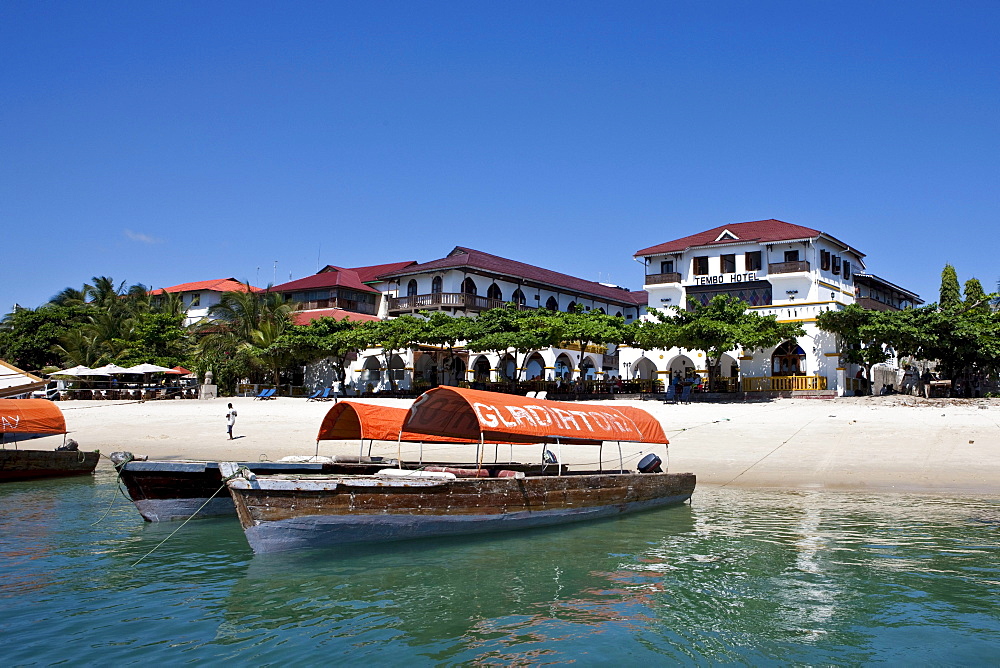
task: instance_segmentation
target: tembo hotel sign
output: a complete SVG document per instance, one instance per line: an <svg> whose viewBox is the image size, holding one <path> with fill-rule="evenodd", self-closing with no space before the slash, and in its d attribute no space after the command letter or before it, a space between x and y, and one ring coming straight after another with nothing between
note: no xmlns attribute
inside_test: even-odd
<svg viewBox="0 0 1000 668"><path fill-rule="evenodd" d="M695 285L710 285L730 283L740 283L754 281L758 280L756 272L749 272L747 273L741 273L725 274L702 276L695 276L693 280Z"/></svg>

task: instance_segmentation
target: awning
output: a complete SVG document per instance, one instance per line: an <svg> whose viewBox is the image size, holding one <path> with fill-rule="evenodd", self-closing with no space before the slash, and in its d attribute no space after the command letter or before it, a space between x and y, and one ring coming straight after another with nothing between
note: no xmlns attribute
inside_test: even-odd
<svg viewBox="0 0 1000 668"><path fill-rule="evenodd" d="M494 441L524 443L554 442L599 443L605 441L668 443L660 423L650 414L640 408L561 402L535 399L519 396L453 387L437 387L418 397L407 414L404 424L405 430L416 433L477 440L481 437Z"/></svg>
<svg viewBox="0 0 1000 668"><path fill-rule="evenodd" d="M457 443L466 444L479 442L479 438L468 439L407 432L403 431L403 423L407 413L406 409L346 401L340 401L329 410L323 420L316 440L349 440L364 439L388 441L439 443Z"/></svg>
<svg viewBox="0 0 1000 668"><path fill-rule="evenodd" d="M9 433L60 434L66 433L65 420L61 411L55 403L44 399L0 399L0 432Z"/></svg>

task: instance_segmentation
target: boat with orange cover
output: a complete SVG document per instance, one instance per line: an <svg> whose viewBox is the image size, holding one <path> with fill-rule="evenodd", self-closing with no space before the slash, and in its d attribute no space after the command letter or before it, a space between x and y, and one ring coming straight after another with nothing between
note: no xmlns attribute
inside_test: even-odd
<svg viewBox="0 0 1000 668"><path fill-rule="evenodd" d="M412 468L428 465L446 465L438 462L399 462L395 459L370 456L372 444L376 442L405 442L449 444L470 443L465 439L411 433L402 429L407 409L341 400L326 413L317 434L315 454L264 462L239 462L238 466L258 474L339 474L360 475L373 474L389 466ZM235 514L231 497L222 487L223 477L216 462L179 460L137 460L129 453L112 453L112 458L131 500L144 519L151 522L181 520L194 516L203 517ZM359 442L360 450L357 456L342 454L332 457L320 457L320 443L325 441ZM367 443L369 455L363 455Z"/></svg>
<svg viewBox="0 0 1000 668"><path fill-rule="evenodd" d="M0 482L48 477L84 475L93 474L99 459L99 452L80 452L73 441L65 442L66 427L64 415L56 404L46 399L0 399L0 435L2 442L0 453ZM48 450L21 448L27 440L51 435L64 435L63 443L56 449Z"/></svg>
<svg viewBox="0 0 1000 668"><path fill-rule="evenodd" d="M255 552L271 552L299 548L517 530L601 518L683 503L691 497L697 483L693 473L667 473L661 469L668 443L660 423L648 412L632 407L564 403L453 387L438 387L418 397L406 415L401 430L419 436L461 439L477 445L474 464L454 470L387 468L369 475L270 476L253 473L232 462L220 464L248 541ZM489 443L540 444L546 449L568 443L593 445L602 449L607 443L619 443L618 467L613 469L569 470L556 460L525 471L484 463L485 446ZM636 470L625 470L620 445L625 442L662 445L664 457L651 453L642 459Z"/></svg>

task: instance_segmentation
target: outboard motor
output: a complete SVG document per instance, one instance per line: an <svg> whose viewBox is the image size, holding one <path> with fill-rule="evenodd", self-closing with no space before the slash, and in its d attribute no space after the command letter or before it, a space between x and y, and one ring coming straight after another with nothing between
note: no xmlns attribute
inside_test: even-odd
<svg viewBox="0 0 1000 668"><path fill-rule="evenodd" d="M655 453L650 453L641 459L637 467L640 473L662 473L661 465L662 461Z"/></svg>
<svg viewBox="0 0 1000 668"><path fill-rule="evenodd" d="M57 447L56 450L59 451L78 451L79 447L78 443L72 439L68 439L64 444Z"/></svg>

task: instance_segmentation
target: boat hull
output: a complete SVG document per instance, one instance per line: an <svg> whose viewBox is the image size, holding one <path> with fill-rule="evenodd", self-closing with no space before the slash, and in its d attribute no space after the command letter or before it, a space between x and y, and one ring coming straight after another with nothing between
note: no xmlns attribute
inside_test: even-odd
<svg viewBox="0 0 1000 668"><path fill-rule="evenodd" d="M98 452L44 450L1 449L0 454L0 482L52 477L72 476L92 474L96 468L100 456Z"/></svg>
<svg viewBox="0 0 1000 668"><path fill-rule="evenodd" d="M234 479L228 483L239 517L252 549L257 553L446 536L493 533L585 521L680 504L689 499L695 489L695 474L648 474L626 473L563 476L415 481L348 478L254 480Z"/></svg>
<svg viewBox="0 0 1000 668"><path fill-rule="evenodd" d="M145 521L153 522L185 520L193 517L202 518L206 517L234 515L235 509L229 494L223 487L223 479L218 463L203 461L139 461L131 460L117 466L120 478L135 506ZM385 461L366 463L322 462L244 462L236 464L260 475L291 474L373 474L387 465Z"/></svg>

